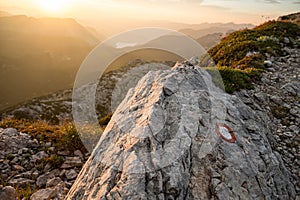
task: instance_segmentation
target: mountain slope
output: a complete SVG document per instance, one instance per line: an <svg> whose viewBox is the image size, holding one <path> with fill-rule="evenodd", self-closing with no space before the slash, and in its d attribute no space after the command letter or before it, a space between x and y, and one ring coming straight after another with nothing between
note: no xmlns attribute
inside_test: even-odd
<svg viewBox="0 0 300 200"><path fill-rule="evenodd" d="M299 25L300 25L300 12L296 13L293 13L288 15L282 16L281 15L278 19L278 21L289 22L295 23Z"/></svg>
<svg viewBox="0 0 300 200"><path fill-rule="evenodd" d="M252 82L260 79L260 73L265 69L265 65L271 64L272 57L288 55L288 47L299 48L299 44L298 42L300 34L300 27L295 24L288 22L270 21L252 29L247 29L234 32L222 39L220 43L208 51L212 59L219 68L221 74L225 82L225 88L227 84L227 91L232 92L244 88L250 88ZM231 76L235 74L241 74L237 77ZM239 80L239 85L234 83ZM207 61L207 67L211 64ZM226 85L226 80L229 81ZM228 73L232 73L229 76Z"/></svg>
<svg viewBox="0 0 300 200"><path fill-rule="evenodd" d="M213 34L209 34L201 37L196 40L199 44L200 44L207 50L213 47L219 43L223 37L223 34L221 33L211 33Z"/></svg>
<svg viewBox="0 0 300 200"><path fill-rule="evenodd" d="M75 75L82 61L90 51L99 41L89 30L82 26L72 19L42 18L38 19L21 15L17 16L0 17L0 41L1 45L0 52L0 109L7 107L21 101L52 92L71 87L74 81Z"/></svg>

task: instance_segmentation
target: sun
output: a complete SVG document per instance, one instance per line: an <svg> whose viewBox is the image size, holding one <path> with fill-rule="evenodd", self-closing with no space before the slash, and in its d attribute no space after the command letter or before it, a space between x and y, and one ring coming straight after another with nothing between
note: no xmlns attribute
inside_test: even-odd
<svg viewBox="0 0 300 200"><path fill-rule="evenodd" d="M65 7L66 1L64 0L39 0L38 3L40 7L46 11L51 12L57 12L62 11Z"/></svg>

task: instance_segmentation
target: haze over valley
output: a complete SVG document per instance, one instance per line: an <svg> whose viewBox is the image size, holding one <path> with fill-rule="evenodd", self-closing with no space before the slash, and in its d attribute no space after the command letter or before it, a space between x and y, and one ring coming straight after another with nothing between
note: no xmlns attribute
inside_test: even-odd
<svg viewBox="0 0 300 200"><path fill-rule="evenodd" d="M93 48L102 41L107 38L93 28L79 23L75 20L70 18L37 18L24 15L9 15L5 12L1 12L0 23L1 46L0 51L0 65L1 69L0 74L0 89L1 93L0 98L0 110L30 99L36 97L59 91L65 89L70 89L73 85L77 71L84 59ZM157 26L168 28L173 28L191 37L200 43L204 48L208 49L218 43L222 37L235 30L254 27L250 24L219 23L187 24L167 22L163 23L156 23ZM136 59L143 59L146 61L156 60L157 61L177 61L179 57L168 54L162 54L158 51L147 52L129 55L124 60L124 57L117 60L112 64L111 69L121 67ZM155 25L153 22L149 21L149 24Z"/></svg>

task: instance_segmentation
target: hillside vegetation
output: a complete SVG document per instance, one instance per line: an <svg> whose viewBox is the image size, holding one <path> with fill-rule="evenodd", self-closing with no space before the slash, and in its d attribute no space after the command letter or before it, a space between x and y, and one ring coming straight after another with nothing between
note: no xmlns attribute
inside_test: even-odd
<svg viewBox="0 0 300 200"><path fill-rule="evenodd" d="M234 32L222 39L220 43L208 51L218 68L223 79L226 91L230 93L240 89L251 88L252 86L252 82L258 80L261 72L265 69L264 65L264 61L267 60L273 56L281 56L286 54L283 47L286 46L293 45L293 43L288 41L296 41L300 35L300 29L298 25L288 22L270 21L251 29L246 29ZM212 69L208 67L208 71L212 73Z"/></svg>

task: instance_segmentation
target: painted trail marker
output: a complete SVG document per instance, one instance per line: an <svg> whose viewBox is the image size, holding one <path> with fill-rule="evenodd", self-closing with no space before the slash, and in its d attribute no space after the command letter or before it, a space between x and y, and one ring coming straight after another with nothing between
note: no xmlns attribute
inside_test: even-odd
<svg viewBox="0 0 300 200"><path fill-rule="evenodd" d="M217 124L216 127L216 133L224 140L230 143L234 143L236 140L236 136L235 136L233 131L228 125L224 124Z"/></svg>

